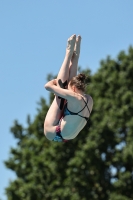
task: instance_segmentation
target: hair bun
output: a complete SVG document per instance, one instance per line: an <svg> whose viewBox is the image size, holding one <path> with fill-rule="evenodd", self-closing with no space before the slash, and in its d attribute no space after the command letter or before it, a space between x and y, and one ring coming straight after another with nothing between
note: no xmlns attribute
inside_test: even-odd
<svg viewBox="0 0 133 200"><path fill-rule="evenodd" d="M86 76L85 74L80 73L77 77L78 80L82 82L85 82Z"/></svg>
<svg viewBox="0 0 133 200"><path fill-rule="evenodd" d="M71 79L70 84L70 86L74 86L73 85L79 90L83 91L84 93L85 89L85 88L87 84L88 80L88 76L87 76L84 74L81 73Z"/></svg>

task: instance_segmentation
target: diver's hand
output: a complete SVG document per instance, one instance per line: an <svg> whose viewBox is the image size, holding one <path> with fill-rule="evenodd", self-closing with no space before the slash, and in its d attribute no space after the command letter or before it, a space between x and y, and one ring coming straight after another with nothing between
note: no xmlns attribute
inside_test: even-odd
<svg viewBox="0 0 133 200"><path fill-rule="evenodd" d="M54 79L53 81L53 85L56 85L57 87L57 79Z"/></svg>

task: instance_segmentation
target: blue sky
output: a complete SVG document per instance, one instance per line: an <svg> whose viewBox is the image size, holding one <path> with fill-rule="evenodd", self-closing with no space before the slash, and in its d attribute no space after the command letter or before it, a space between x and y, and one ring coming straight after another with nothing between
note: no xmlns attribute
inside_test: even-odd
<svg viewBox="0 0 133 200"><path fill-rule="evenodd" d="M36 114L37 103L41 97L48 99L48 93L43 87L46 81L47 74L52 73L57 74L63 60L65 52L67 38L73 34L81 34L82 38L81 53L79 61L79 65L83 68L89 67L94 74L99 67L99 63L101 59L105 59L108 54L115 59L120 51L123 50L127 51L129 46L133 44L133 0L116 0L118 1L106 0L97 1L87 0L83 1L79 0L65 1L60 0L56 1L52 0L29 0L25 1L19 0L1 0L0 3L0 83L0 91L1 95L0 102L0 125L1 129L0 150L0 199L5 200L4 189L8 185L9 181L15 179L15 174L11 171L6 169L3 163L3 161L9 158L9 153L10 147L15 147L16 142L11 133L10 132L10 128L13 124L14 120L16 119L26 127L26 118L29 113L33 121Z"/></svg>

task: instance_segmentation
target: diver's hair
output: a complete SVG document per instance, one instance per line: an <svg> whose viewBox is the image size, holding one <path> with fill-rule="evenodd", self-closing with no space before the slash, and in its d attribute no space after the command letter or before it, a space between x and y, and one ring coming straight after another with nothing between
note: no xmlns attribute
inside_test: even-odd
<svg viewBox="0 0 133 200"><path fill-rule="evenodd" d="M79 90L83 91L84 93L87 84L87 80L88 82L86 75L81 73L71 79L70 84L70 86L74 86Z"/></svg>

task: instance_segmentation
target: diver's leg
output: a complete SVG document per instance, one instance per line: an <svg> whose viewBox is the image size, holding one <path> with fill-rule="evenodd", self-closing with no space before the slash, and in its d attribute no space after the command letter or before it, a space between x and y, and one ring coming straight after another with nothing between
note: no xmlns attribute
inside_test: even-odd
<svg viewBox="0 0 133 200"><path fill-rule="evenodd" d="M78 63L80 52L81 38L81 37L79 34L76 39L74 50L74 52L70 63L69 70L69 81L75 76L77 75Z"/></svg>
<svg viewBox="0 0 133 200"><path fill-rule="evenodd" d="M52 104L51 105L46 116L44 123L44 133L49 140L54 140L52 139L56 136L55 129L58 124L63 112L63 109L61 109L61 105L65 104L64 103L64 100L62 104L62 99L55 95L55 97ZM62 85L62 87L64 87L64 83L68 81L69 77L69 69L70 61L72 57L74 49L76 39L76 35L72 35L68 40L68 46L67 44L66 54L62 65L60 69L57 77L58 81L58 86Z"/></svg>
<svg viewBox="0 0 133 200"><path fill-rule="evenodd" d="M61 119L63 112L64 111L59 109L60 103L60 98L59 100L58 96L55 95L54 99L49 109L45 118L44 125L44 133L47 138L47 139L52 140L53 140L56 135L55 129L58 124L60 119Z"/></svg>
<svg viewBox="0 0 133 200"><path fill-rule="evenodd" d="M57 78L58 82L59 87L60 85L59 86L59 81L60 79L62 83L63 83L67 81L68 83L69 75L69 70L70 62L72 58L74 50L76 39L76 35L72 35L68 40L65 57L61 67L58 74Z"/></svg>
<svg viewBox="0 0 133 200"><path fill-rule="evenodd" d="M67 88L69 77L69 71L70 61L71 61L74 50L76 39L76 35L73 35L68 39L67 44L66 52L64 60L58 74L57 79L57 85L62 88ZM59 97L60 101L60 105L59 106L60 110L62 110L64 106L65 99Z"/></svg>

